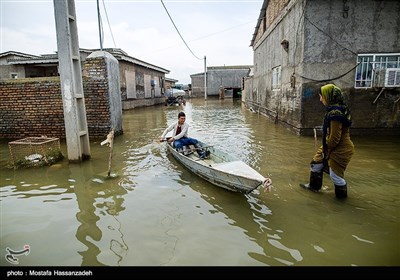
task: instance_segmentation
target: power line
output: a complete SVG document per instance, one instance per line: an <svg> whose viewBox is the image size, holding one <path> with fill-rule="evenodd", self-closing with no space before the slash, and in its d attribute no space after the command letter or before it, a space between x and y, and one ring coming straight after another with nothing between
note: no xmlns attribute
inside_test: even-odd
<svg viewBox="0 0 400 280"><path fill-rule="evenodd" d="M330 38L331 40L344 49L350 52L355 55L357 55L357 53L348 48L340 43L336 40L329 34L320 28L315 24L306 16L304 16L304 20L305 19L318 30L326 36Z"/></svg>
<svg viewBox="0 0 400 280"><path fill-rule="evenodd" d="M113 34L109 20L107 12L105 5L105 4L104 0L102 0L104 9L106 16L107 21L110 31L111 35L114 45L115 48L117 48L114 38Z"/></svg>
<svg viewBox="0 0 400 280"><path fill-rule="evenodd" d="M193 56L199 60L202 60L202 58L200 58L195 55L187 44L186 42L180 33L174 22L167 9L163 2L163 0L161 0L161 2L168 15L176 30L179 35L186 46L192 54Z"/></svg>
<svg viewBox="0 0 400 280"><path fill-rule="evenodd" d="M230 30L235 29L241 26L251 23L255 22L254 21L251 21L244 23L227 28L216 32L212 33L199 37L193 39L188 42L192 42L200 40L205 38L214 36L220 33L226 32ZM175 44L169 46L154 50L153 52L156 52L166 50L172 48L173 48L177 45Z"/></svg>
<svg viewBox="0 0 400 280"><path fill-rule="evenodd" d="M99 0L96 1L97 5L97 9L98 23L99 32L100 46L100 50L103 50L103 29L102 24L100 11L99 6Z"/></svg>
<svg viewBox="0 0 400 280"><path fill-rule="evenodd" d="M220 33L222 33L230 30L235 29L241 26L246 25L250 23L254 23L254 20L247 22L236 25L219 31L205 35L201 37L196 38L192 40L191 41L191 42L202 39L216 35Z"/></svg>
<svg viewBox="0 0 400 280"><path fill-rule="evenodd" d="M348 74L356 68L361 62L360 62L357 64L352 68L346 72L336 77L328 79L318 80L311 78L306 77L299 74L295 74L297 75L304 79L305 79L315 82L329 82L335 80L337 80L343 77Z"/></svg>

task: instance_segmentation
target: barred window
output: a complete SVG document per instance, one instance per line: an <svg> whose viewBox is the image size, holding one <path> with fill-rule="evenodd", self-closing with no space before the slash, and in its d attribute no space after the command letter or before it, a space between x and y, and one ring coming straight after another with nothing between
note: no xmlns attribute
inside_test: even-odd
<svg viewBox="0 0 400 280"><path fill-rule="evenodd" d="M356 69L355 80L355 88L387 87L400 87L400 53L394 53L392 54L362 54L358 55L357 60L358 65Z"/></svg>

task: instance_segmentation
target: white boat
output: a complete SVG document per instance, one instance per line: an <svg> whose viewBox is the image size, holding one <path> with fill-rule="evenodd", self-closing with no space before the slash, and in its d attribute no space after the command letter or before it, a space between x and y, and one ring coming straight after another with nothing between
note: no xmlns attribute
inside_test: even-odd
<svg viewBox="0 0 400 280"><path fill-rule="evenodd" d="M172 153L173 157L188 169L200 177L217 186L231 191L245 193L249 193L257 188L261 186L269 188L271 184L271 180L263 176L247 164L231 155L199 141L199 143L207 153L207 157L205 159L201 159L198 155L194 146L189 147L189 153L185 155L174 148L171 143L167 143L168 150Z"/></svg>

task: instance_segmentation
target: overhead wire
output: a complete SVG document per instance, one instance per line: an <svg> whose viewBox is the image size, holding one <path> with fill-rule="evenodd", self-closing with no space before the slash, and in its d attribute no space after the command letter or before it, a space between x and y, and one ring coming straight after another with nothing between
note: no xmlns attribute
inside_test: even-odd
<svg viewBox="0 0 400 280"><path fill-rule="evenodd" d="M304 24L304 20L305 8L306 3L307 2L303 1L302 6L302 11L298 24L296 28L295 39L295 45L293 55L293 65L294 63L293 70L294 75L296 71L296 61L295 63L297 48L298 48L298 44L299 30L302 23Z"/></svg>
<svg viewBox="0 0 400 280"><path fill-rule="evenodd" d="M352 54L357 55L357 53L344 46L341 44L336 40L329 34L320 28L315 24L306 16L304 14L304 19L305 19L318 30L326 36L330 38L331 40L344 49L352 53Z"/></svg>
<svg viewBox="0 0 400 280"><path fill-rule="evenodd" d="M295 47L294 54L294 59L296 54L297 48L297 38L299 34L299 28L302 23L304 24L304 20L306 20L319 31L339 46L345 50L346 50L355 55L358 55L355 52L343 45L336 40L329 34L323 30L310 20L305 14L305 4L303 4L303 10L301 14L300 18L296 31ZM309 80L315 82L328 82L339 79L348 74L356 68L361 63L358 63L353 67L349 70L342 74L338 76L333 78L317 80L318 79L309 78L302 75L296 73L296 63L294 63L293 70L293 74L298 76L304 79Z"/></svg>
<svg viewBox="0 0 400 280"><path fill-rule="evenodd" d="M97 5L97 11L99 32L100 46L100 50L103 50L103 35L104 35L102 22L101 17L100 9L99 5L99 1L97 0L96 3L97 3L96 7Z"/></svg>
<svg viewBox="0 0 400 280"><path fill-rule="evenodd" d="M329 34L317 26L317 25L310 21L310 19L306 16L305 16L303 12L303 16L305 20L306 20L312 25L319 31L326 36L332 40L332 41L345 50L346 50L355 55L358 55L355 52L343 45L336 40ZM315 82L329 82L335 80L337 80L343 77L348 74L356 68L361 63L357 63L356 65L346 72L340 75L333 78L317 80L318 79L309 78L299 74L295 74L302 78L305 79Z"/></svg>
<svg viewBox="0 0 400 280"><path fill-rule="evenodd" d="M226 32L230 30L235 29L239 27L253 22L254 21L251 21L244 23L227 28L213 33L207 34L203 36L195 38L187 42L192 42L204 39L205 38L214 36L220 33ZM172 48L173 48L177 45L175 44L162 48L158 49L152 52L156 52L166 50Z"/></svg>
<svg viewBox="0 0 400 280"><path fill-rule="evenodd" d="M102 0L103 6L105 13L107 21L110 31L111 35L114 45L115 48L117 48L114 38L113 33L112 31L110 22L108 16L107 11L104 0Z"/></svg>
<svg viewBox="0 0 400 280"><path fill-rule="evenodd" d="M163 2L163 0L161 0L161 2L171 21L180 37L190 52L191 52L193 56L199 60L203 60L203 58L199 58L199 57L195 55L186 42L179 31L173 20L168 11L168 10Z"/></svg>
<svg viewBox="0 0 400 280"><path fill-rule="evenodd" d="M343 77L348 74L358 66L361 62L359 62L352 68L346 72L345 73L333 78L320 80L315 79L306 77L299 74L295 74L302 78L305 79L315 82L330 82L334 80L337 80Z"/></svg>

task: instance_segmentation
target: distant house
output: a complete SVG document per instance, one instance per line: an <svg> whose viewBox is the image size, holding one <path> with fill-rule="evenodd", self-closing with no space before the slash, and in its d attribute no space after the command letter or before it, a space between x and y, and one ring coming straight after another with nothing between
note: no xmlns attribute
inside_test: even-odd
<svg viewBox="0 0 400 280"><path fill-rule="evenodd" d="M178 80L170 78L167 78L166 76L165 81L165 88L166 90L171 88L175 87L175 85L178 81Z"/></svg>
<svg viewBox="0 0 400 280"><path fill-rule="evenodd" d="M342 88L353 117L352 134L400 134L400 22L399 17L400 1L386 0L379 1L371 0L360 1L354 0L343 1L335 0L308 1L292 0L269 1L264 0L250 44L254 52L254 67L252 77L246 79L243 100L247 106L301 135L312 135L314 127L321 125L324 110L319 101L319 88L326 83L331 82Z"/></svg>
<svg viewBox="0 0 400 280"><path fill-rule="evenodd" d="M9 52L0 53L0 80L7 79L11 79L31 77L37 77L56 76L58 75L57 64L57 56L55 55L38 56L12 51L7 51Z"/></svg>
<svg viewBox="0 0 400 280"><path fill-rule="evenodd" d="M112 55L119 61L121 94L122 104L124 110L142 106L147 106L164 103L165 83L165 77L170 71L163 68L140 60L130 56L121 49L102 49ZM10 51L0 54L0 80L15 78L29 78L58 76L58 54L49 54L37 56L16 52ZM82 65L86 59L90 54L99 49L80 49L80 58Z"/></svg>
<svg viewBox="0 0 400 280"><path fill-rule="evenodd" d="M238 65L236 66L213 66L207 67L207 97L218 97L219 95L220 88L223 88L225 91L225 97L237 98L241 96L243 85L244 78L248 76L252 65ZM191 74L191 83L192 91L191 93L193 97L204 97L205 92L204 79L204 73L200 73L196 74Z"/></svg>

